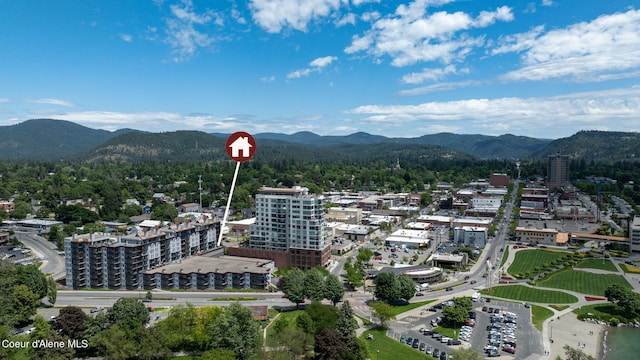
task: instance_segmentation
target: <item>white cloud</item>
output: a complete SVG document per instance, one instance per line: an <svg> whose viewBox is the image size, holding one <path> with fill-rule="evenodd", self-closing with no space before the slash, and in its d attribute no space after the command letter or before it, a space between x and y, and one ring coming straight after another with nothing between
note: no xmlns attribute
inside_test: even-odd
<svg viewBox="0 0 640 360"><path fill-rule="evenodd" d="M310 67L296 70L287 74L287 78L291 79L295 78L299 78L308 76L313 73L322 71L322 69L328 66L339 58L332 56L323 57L317 58L310 62Z"/></svg>
<svg viewBox="0 0 640 360"><path fill-rule="evenodd" d="M10 99L6 98L0 98L0 103L9 103L11 102Z"/></svg>
<svg viewBox="0 0 640 360"><path fill-rule="evenodd" d="M404 83L411 84L418 84L428 80L434 81L439 80L443 78L448 75L455 74L469 74L469 68L458 69L455 65L448 65L443 68L426 68L421 72L416 72L405 75L402 79Z"/></svg>
<svg viewBox="0 0 640 360"><path fill-rule="evenodd" d="M412 96L425 94L430 93L446 91L454 90L455 89L473 86L478 86L484 83L483 82L471 80L466 81L454 82L446 82L410 89L399 91L397 95L404 96Z"/></svg>
<svg viewBox="0 0 640 360"><path fill-rule="evenodd" d="M352 13L348 13L335 21L334 24L335 22L336 27L341 27L349 24L353 26L356 22L356 15Z"/></svg>
<svg viewBox="0 0 640 360"><path fill-rule="evenodd" d="M251 0L249 6L252 12L254 21L269 33L278 33L286 27L305 32L310 21L320 18L326 17L339 8L341 4L341 0Z"/></svg>
<svg viewBox="0 0 640 360"><path fill-rule="evenodd" d="M640 69L640 10L630 10L626 12L601 16L590 22L581 22L562 29L551 30L545 33L543 27L537 27L526 33L509 36L502 39L502 44L493 50L493 54L512 52L522 53L523 68L504 74L506 80L542 80L556 78L563 78L575 81L599 81L606 78L635 76Z"/></svg>
<svg viewBox="0 0 640 360"><path fill-rule="evenodd" d="M508 132L524 134L555 133L554 139L564 129L596 129L607 130L609 125L618 129L625 126L631 131L640 131L640 125L637 120L637 115L640 111L640 87L629 88L592 92L576 93L552 97L524 98L474 99L443 102L431 102L414 105L372 105L362 106L349 110L348 114L362 116L361 122L375 124L369 126L378 126L389 123L412 128L437 125L454 126L465 124L465 132L476 130L486 133L503 133Z"/></svg>
<svg viewBox="0 0 640 360"><path fill-rule="evenodd" d="M262 77L261 76L260 81L267 83L270 83L275 81L276 79L277 78L273 75L269 76Z"/></svg>
<svg viewBox="0 0 640 360"><path fill-rule="evenodd" d="M542 1L541 5L544 6L552 6L554 5L554 1L552 0L542 0Z"/></svg>
<svg viewBox="0 0 640 360"><path fill-rule="evenodd" d="M71 102L59 99L51 98L43 98L39 99L25 99L26 102L38 104L42 104L55 105L69 107L75 107L75 105Z"/></svg>
<svg viewBox="0 0 640 360"><path fill-rule="evenodd" d="M119 34L120 37L123 41L128 42L132 42L132 35L128 34Z"/></svg>
<svg viewBox="0 0 640 360"><path fill-rule="evenodd" d="M395 13L381 18L374 22L369 30L360 36L353 36L351 45L347 46L344 51L348 54L364 51L378 59L385 56L392 57L391 65L399 67L406 66L421 62L430 62L435 61L448 64L455 60L462 60L475 48L484 44L484 39L480 37L476 38L469 36L465 31L475 28L483 28L491 25L498 21L512 21L514 17L511 8L506 6L500 7L493 11L483 11L475 18L463 12L450 13L443 11L427 14L427 7L450 2L446 0L417 0L407 5L401 5L397 7Z"/></svg>
<svg viewBox="0 0 640 360"><path fill-rule="evenodd" d="M223 23L221 16L210 10L198 14L194 9L191 0L182 0L181 4L171 5L170 9L173 17L166 19L167 28L166 30L167 36L165 40L174 50L175 56L173 60L177 62L185 61L195 54L199 48L209 47L214 41L214 38L202 31L195 28L200 27L205 27L211 23L222 27Z"/></svg>
<svg viewBox="0 0 640 360"><path fill-rule="evenodd" d="M314 67L322 68L327 66L331 64L332 62L337 60L337 57L333 56L327 56L325 57L317 58L310 63L311 66Z"/></svg>

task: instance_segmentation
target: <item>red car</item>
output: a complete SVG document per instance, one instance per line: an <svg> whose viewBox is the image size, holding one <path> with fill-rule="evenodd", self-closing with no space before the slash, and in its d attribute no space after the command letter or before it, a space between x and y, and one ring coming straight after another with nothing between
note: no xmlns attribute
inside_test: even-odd
<svg viewBox="0 0 640 360"><path fill-rule="evenodd" d="M488 310L487 306L483 306L482 311L485 312Z"/></svg>
<svg viewBox="0 0 640 360"><path fill-rule="evenodd" d="M515 354L516 350L515 348L511 347L503 347L502 350L511 354Z"/></svg>

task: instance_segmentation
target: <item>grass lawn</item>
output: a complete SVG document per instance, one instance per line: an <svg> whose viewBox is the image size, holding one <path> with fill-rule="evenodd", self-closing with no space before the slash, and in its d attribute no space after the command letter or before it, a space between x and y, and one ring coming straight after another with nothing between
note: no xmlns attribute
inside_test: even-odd
<svg viewBox="0 0 640 360"><path fill-rule="evenodd" d="M569 290L585 294L600 296L604 296L605 289L612 284L619 284L624 287L631 288L631 286L623 276L612 274L595 274L590 272L569 270L557 273L545 280L538 283L538 286L545 287L563 289Z"/></svg>
<svg viewBox="0 0 640 360"><path fill-rule="evenodd" d="M423 301L410 303L403 305L392 306L393 310L393 315L396 316L407 311L417 308L435 301L436 300L426 300L428 301Z"/></svg>
<svg viewBox="0 0 640 360"><path fill-rule="evenodd" d="M614 272L618 272L618 271L614 264L609 260L602 261L602 259L590 259L584 260L579 262L576 267L579 268L590 268L597 269Z"/></svg>
<svg viewBox="0 0 640 360"><path fill-rule="evenodd" d="M542 306L532 305L531 309L532 317L532 322L535 327L540 331L542 331L542 326L544 321L548 318L552 317L554 313L553 311Z"/></svg>
<svg viewBox="0 0 640 360"><path fill-rule="evenodd" d="M521 285L506 285L504 286L497 286L493 287L491 293L486 290L482 290L481 293L487 295L515 300L542 303L574 303L579 300L573 295L558 291L537 289Z"/></svg>
<svg viewBox="0 0 640 360"><path fill-rule="evenodd" d="M531 250L521 250L516 253L513 263L509 266L508 271L511 274L518 274L527 273L537 268L541 268L546 265L556 260L564 257L564 256L569 253L565 252L550 251L537 249Z"/></svg>
<svg viewBox="0 0 640 360"><path fill-rule="evenodd" d="M507 260L509 256L509 246L505 246L505 248L500 265L501 268L505 263Z"/></svg>
<svg viewBox="0 0 640 360"><path fill-rule="evenodd" d="M409 359L433 359L433 358L424 353L417 350L408 345L400 343L397 339L393 339L386 336L386 330L381 328L376 328L365 331L361 337L365 340L371 360L386 360ZM372 334L373 338L371 341L366 339L367 334Z"/></svg>

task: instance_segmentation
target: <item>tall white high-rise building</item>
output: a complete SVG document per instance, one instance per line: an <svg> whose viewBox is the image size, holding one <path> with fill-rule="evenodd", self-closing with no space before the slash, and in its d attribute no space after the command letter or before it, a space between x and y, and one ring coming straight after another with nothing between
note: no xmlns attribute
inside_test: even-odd
<svg viewBox="0 0 640 360"><path fill-rule="evenodd" d="M309 194L309 190L304 187L280 188L262 187L256 197L256 223L250 227L250 236L247 246L248 250L261 251L261 257L271 258L267 252L289 253L288 257L272 255L276 260L276 266L312 267L320 265L325 266L330 261L330 243L327 239L326 221L324 215L324 199L322 195Z"/></svg>

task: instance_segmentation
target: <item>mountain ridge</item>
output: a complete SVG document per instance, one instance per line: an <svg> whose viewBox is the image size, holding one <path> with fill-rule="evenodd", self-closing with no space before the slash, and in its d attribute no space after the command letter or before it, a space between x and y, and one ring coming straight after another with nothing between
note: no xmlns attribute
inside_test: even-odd
<svg viewBox="0 0 640 360"><path fill-rule="evenodd" d="M342 136L334 135L320 135L306 131L289 134L267 132L254 135L262 154L272 159L281 157L292 159L334 158L338 157L375 159L376 151L378 156L440 156L444 157L459 156L487 159L539 159L558 152L582 159L599 161L636 160L640 153L640 134L634 133L583 130L567 138L553 139L540 139L510 134L495 136L475 134L436 133L410 138L395 138L361 132ZM180 131L154 133L130 129L120 129L114 132L89 128L70 121L50 119L32 119L18 124L0 127L0 160L45 160L114 161L119 162L172 159L176 161L202 161L225 158L224 144L228 134L184 130ZM390 153L382 155L382 149Z"/></svg>

